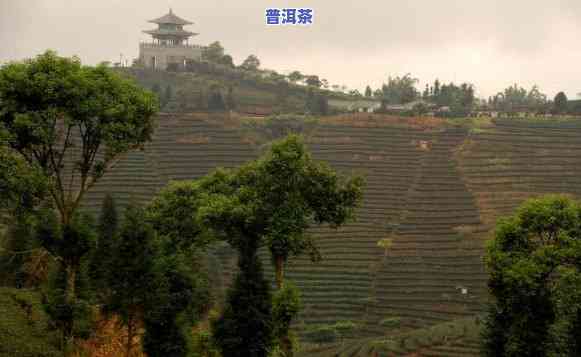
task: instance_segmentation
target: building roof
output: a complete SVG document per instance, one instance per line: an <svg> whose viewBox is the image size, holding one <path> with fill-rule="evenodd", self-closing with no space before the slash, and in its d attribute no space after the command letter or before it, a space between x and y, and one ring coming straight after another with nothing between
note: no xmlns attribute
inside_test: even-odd
<svg viewBox="0 0 581 357"><path fill-rule="evenodd" d="M159 18L153 20L147 21L151 23L162 24L166 24L185 25L189 25L194 24L191 22L186 20L179 17L174 14L173 13L172 9L170 9L169 13Z"/></svg>
<svg viewBox="0 0 581 357"><path fill-rule="evenodd" d="M184 37L189 37L193 35L197 35L197 33L195 33L183 30L170 30L160 29L157 29L153 30L146 30L142 32L155 36Z"/></svg>

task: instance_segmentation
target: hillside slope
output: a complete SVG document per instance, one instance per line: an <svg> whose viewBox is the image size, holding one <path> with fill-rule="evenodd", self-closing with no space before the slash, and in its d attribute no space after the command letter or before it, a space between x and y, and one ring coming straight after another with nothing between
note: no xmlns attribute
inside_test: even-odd
<svg viewBox="0 0 581 357"><path fill-rule="evenodd" d="M364 202L358 221L336 231L323 227L312 229L318 240L324 260L315 265L306 258L294 261L289 268L288 278L294 280L303 292L304 308L296 327L299 332L315 324L330 324L346 320L355 322L361 327L355 332L358 338L380 338L388 332L381 322L391 317L400 321L399 331L423 328L475 315L482 311L486 295L486 274L482 261L484 243L498 217L509 213L528 197L549 193L564 193L578 195L581 191L581 121L527 122L500 120L476 127L452 125L444 121L399 119L377 116L360 116L321 119L306 141L316 158L329 161L339 171L364 173L368 179ZM131 198L145 202L171 180L195 179L218 167L234 167L259 155L261 147L248 138L235 121L201 115L162 115L154 139L143 151L128 154L86 197L85 208L97 209L105 193L112 192L123 205ZM222 249L218 257L227 276L232 267L231 252ZM383 238L393 239L393 247L385 253L376 243ZM272 277L272 269L264 253L268 274Z"/></svg>

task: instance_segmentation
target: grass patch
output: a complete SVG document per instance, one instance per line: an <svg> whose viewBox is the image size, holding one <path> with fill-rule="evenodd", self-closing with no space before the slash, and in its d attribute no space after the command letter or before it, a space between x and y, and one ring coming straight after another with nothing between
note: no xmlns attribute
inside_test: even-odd
<svg viewBox="0 0 581 357"><path fill-rule="evenodd" d="M56 338L54 333L48 330L48 324L47 317L43 311L38 293L33 291L8 288L0 288L0 356L37 357L50 357L63 355L55 348Z"/></svg>

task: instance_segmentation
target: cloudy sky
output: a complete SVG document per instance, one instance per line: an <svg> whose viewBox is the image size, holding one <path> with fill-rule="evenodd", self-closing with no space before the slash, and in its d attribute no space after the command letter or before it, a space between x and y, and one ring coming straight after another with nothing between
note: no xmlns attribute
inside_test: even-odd
<svg viewBox="0 0 581 357"><path fill-rule="evenodd" d="M78 55L86 63L94 64L104 60L118 61L120 54L129 59L138 57L138 42L148 37L140 31L156 27L146 21L166 14L170 5L176 14L195 23L189 30L201 33L192 42L206 44L219 40L238 64L249 54L257 54L264 67L283 72L296 69L309 74L317 74L335 84L342 84L361 90L367 84L377 87L390 75L412 74L424 82L439 78L443 81L466 81L476 85L478 96L488 96L515 82L527 87L537 84L550 96L563 89L571 99L581 92L581 0L397 0L313 0L309 1L215 0L0 0L0 62L31 57L49 48L57 50L61 55ZM308 27L289 26L281 27L266 27L264 12L267 7L309 7L315 11L314 24Z"/></svg>

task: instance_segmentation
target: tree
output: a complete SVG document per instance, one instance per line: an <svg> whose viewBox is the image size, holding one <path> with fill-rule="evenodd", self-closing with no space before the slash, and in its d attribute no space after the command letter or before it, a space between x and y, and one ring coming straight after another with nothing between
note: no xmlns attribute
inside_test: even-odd
<svg viewBox="0 0 581 357"><path fill-rule="evenodd" d="M96 292L101 303L106 303L110 296L111 288L109 284L110 272L113 256L116 252L114 248L116 245L116 240L118 231L118 218L116 205L112 196L108 193L103 200L97 229L97 233L96 247L92 253L91 257L91 261L89 265L89 274L91 278L91 284Z"/></svg>
<svg viewBox="0 0 581 357"><path fill-rule="evenodd" d="M263 275L260 259L257 255L259 245L260 236L253 233L247 235L240 235L236 244L239 251L238 265L239 269L232 288L229 289L225 307L222 316L212 324L213 335L224 357L242 357L246 356L267 357L273 345L274 327L272 316L272 309L270 287Z"/></svg>
<svg viewBox="0 0 581 357"><path fill-rule="evenodd" d="M387 104L405 104L414 101L418 97L418 93L415 87L419 79L413 78L409 73L402 77L389 77L388 82L382 86L383 97Z"/></svg>
<svg viewBox="0 0 581 357"><path fill-rule="evenodd" d="M310 76L306 76L306 81L305 81L308 86L312 86L318 88L320 88L322 84L318 76L316 75L308 75Z"/></svg>
<svg viewBox="0 0 581 357"><path fill-rule="evenodd" d="M158 288L157 284L159 280L156 267L159 263L159 248L157 244L155 232L150 224L146 221L144 209L131 205L126 208L123 223L120 230L118 239L110 252L112 256L110 260L109 272L107 288L112 291L105 307L106 312L118 314L122 324L127 327L127 335L125 343L125 356L130 357L132 352L139 322L143 320L150 294ZM109 212L109 218L114 217Z"/></svg>
<svg viewBox="0 0 581 357"><path fill-rule="evenodd" d="M560 114L566 113L568 108L568 99L564 92L560 92L555 96L554 101L554 109L555 113Z"/></svg>
<svg viewBox="0 0 581 357"><path fill-rule="evenodd" d="M438 97L440 94L440 83L439 79L436 79L434 83L433 89L433 93L434 97Z"/></svg>
<svg viewBox="0 0 581 357"><path fill-rule="evenodd" d="M372 91L371 87L368 85L367 84L365 91L365 97L372 97L373 92Z"/></svg>
<svg viewBox="0 0 581 357"><path fill-rule="evenodd" d="M494 299L490 305L484 331L484 352L489 356L575 356L581 347L581 340L576 329L581 321L581 303L576 298L581 293L581 274L579 270L581 259L581 209L580 204L562 196L548 196L527 201L510 217L500 220L497 225L494 239L487 245L486 262L489 272L488 286Z"/></svg>
<svg viewBox="0 0 581 357"><path fill-rule="evenodd" d="M72 305L76 299L75 284L82 256L86 251L78 239L66 239L73 218L85 194L117 160L120 155L134 148L140 147L151 138L153 130L153 117L158 105L154 95L142 89L103 66L93 67L81 66L79 59L58 57L54 52L48 51L34 59L8 64L0 69L0 100L2 107L0 114L0 123L9 137L9 147L30 166L38 169L49 184L47 190L59 214L60 232L66 236L54 240L64 245L50 249L62 264L66 274L66 302Z"/></svg>
<svg viewBox="0 0 581 357"><path fill-rule="evenodd" d="M328 224L337 228L353 218L355 209L361 201L363 181L361 177L341 177L325 163L314 161L307 151L301 138L294 134L284 139L273 143L269 152L259 159L248 163L234 171L218 170L201 180L174 184L162 192L163 199L154 203L157 212L166 212L159 217L166 217L171 231L195 232L197 237L204 236L202 227L210 227L214 236L226 240L238 250L242 262L240 280L235 296L240 306L234 308L243 316L250 316L245 311L254 308L242 305L246 298L247 279L260 279L257 264L253 262L254 250L261 246L269 247L275 267L277 288L282 289L284 280L284 266L290 258L309 253L312 260L319 260L320 256L314 240L307 232L308 228L315 225ZM258 346L246 344L244 348L265 348L267 339L264 330L255 330L260 341L250 340L249 344L257 342ZM249 318L247 324L256 324L256 329L268 327L267 315L257 312L256 321ZM225 313L234 320L236 314L225 309ZM238 323L232 322L221 326L226 329ZM179 202L182 206L179 210L168 207L176 207ZM169 212L178 212L177 216Z"/></svg>
<svg viewBox="0 0 581 357"><path fill-rule="evenodd" d="M289 332L292 321L298 316L301 308L300 290L292 283L286 283L283 287L276 291L273 297L272 310L274 325L274 336L279 342L281 351L282 350L288 357L289 351L293 351L293 342L289 335Z"/></svg>
<svg viewBox="0 0 581 357"><path fill-rule="evenodd" d="M204 50L202 55L204 60L211 62L217 63L224 58L224 49L219 41L217 41L208 45Z"/></svg>
<svg viewBox="0 0 581 357"><path fill-rule="evenodd" d="M249 55L240 66L243 69L249 71L257 71L260 66L260 60L254 55Z"/></svg>
<svg viewBox="0 0 581 357"><path fill-rule="evenodd" d="M81 260L93 247L96 239L94 221L90 215L75 213L68 225L64 226L60 225L55 211L50 209L43 209L39 215L39 223L36 232L38 240L47 251L54 256L60 258L52 267L48 283L42 294L43 307L49 318L52 326L61 332L61 348L66 356L72 353L73 346L71 342L74 337L89 338L92 326L90 304L93 299L86 270L86 260ZM68 267L71 261L75 262L77 269L74 275L75 299L71 300L67 289L70 285L70 277Z"/></svg>
<svg viewBox="0 0 581 357"><path fill-rule="evenodd" d="M235 67L232 56L228 55L224 55L216 62L218 63L226 66L230 68L234 68Z"/></svg>
<svg viewBox="0 0 581 357"><path fill-rule="evenodd" d="M288 75L288 79L293 83L296 83L302 81L305 77L303 74L298 71L293 71Z"/></svg>

